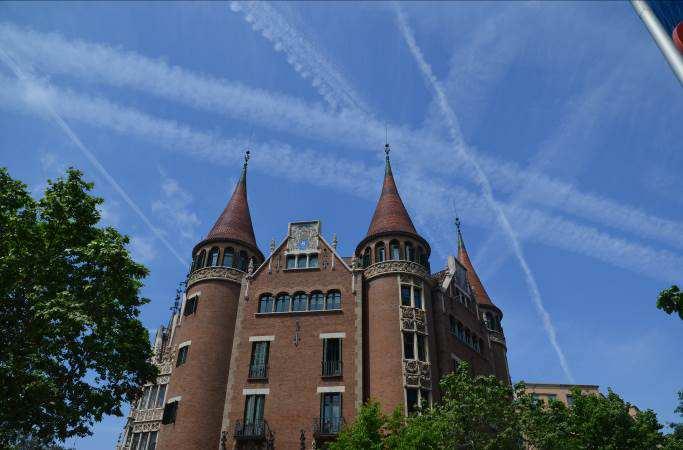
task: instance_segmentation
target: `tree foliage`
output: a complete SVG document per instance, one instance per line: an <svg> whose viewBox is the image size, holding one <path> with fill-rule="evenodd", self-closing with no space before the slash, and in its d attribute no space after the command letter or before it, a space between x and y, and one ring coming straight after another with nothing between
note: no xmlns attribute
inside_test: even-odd
<svg viewBox="0 0 683 450"><path fill-rule="evenodd" d="M683 321L683 291L681 291L677 285L672 285L671 287L660 292L657 301L657 307L665 312L669 315L676 312Z"/></svg>
<svg viewBox="0 0 683 450"><path fill-rule="evenodd" d="M70 168L63 178L49 182L43 197L37 201L30 196L24 184L11 178L6 169L0 170L0 448L17 447L29 437L32 443L46 447L70 437L90 434L91 425L107 414L121 415L121 402L131 400L142 384L155 378L157 369L147 361L151 353L148 332L138 319L140 306L148 302L138 294L148 270L132 260L126 248L129 239L110 227L97 227L100 217L97 207L103 200L89 194L93 185L84 181L79 171Z"/></svg>
<svg viewBox="0 0 683 450"><path fill-rule="evenodd" d="M443 398L430 408L425 407L417 414L404 417L400 408L388 416L383 414L378 402L370 402L361 408L357 420L341 432L336 442L329 445L332 450L391 449L503 449L573 450L604 449L608 450L633 449L652 449L681 450L683 441L661 433L662 426L652 411L637 411L610 390L607 395L587 395L576 389L572 391L573 403L568 407L558 401L545 402L537 400L525 392L524 384L520 383L513 388L502 383L492 376L472 376L467 364L461 364L456 372L443 378L440 383Z"/></svg>

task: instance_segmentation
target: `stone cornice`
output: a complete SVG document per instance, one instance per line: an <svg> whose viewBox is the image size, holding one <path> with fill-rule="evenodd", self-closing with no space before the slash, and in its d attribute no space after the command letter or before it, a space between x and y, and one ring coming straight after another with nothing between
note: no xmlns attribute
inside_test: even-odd
<svg viewBox="0 0 683 450"><path fill-rule="evenodd" d="M387 274L394 273L401 273L413 275L420 277L426 281L429 281L429 271L422 265L416 262L403 260L389 260L372 264L364 270L365 279L370 279Z"/></svg>
<svg viewBox="0 0 683 450"><path fill-rule="evenodd" d="M188 279L187 285L188 289L192 285L200 281L211 280L221 280L230 281L240 284L246 273L238 269L230 267L212 266L196 270L191 273Z"/></svg>

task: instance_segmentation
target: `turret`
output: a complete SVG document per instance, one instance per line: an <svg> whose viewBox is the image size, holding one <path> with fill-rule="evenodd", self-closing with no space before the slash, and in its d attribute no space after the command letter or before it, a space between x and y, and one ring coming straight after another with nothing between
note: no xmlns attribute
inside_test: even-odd
<svg viewBox="0 0 683 450"><path fill-rule="evenodd" d="M259 266L264 258L256 243L248 204L246 180L249 153L247 151L240 178L227 205L205 238L194 247L191 272L187 281L187 289L171 343L175 358L166 395L162 424L159 433L157 449L196 448L215 448L220 440L221 424L238 304L244 279L250 266Z"/></svg>
<svg viewBox="0 0 683 450"><path fill-rule="evenodd" d="M470 286L479 310L480 318L485 324L488 334L492 355L492 359L495 375L501 380L509 384L511 382L510 378L506 352L507 352L505 337L501 323L503 317L503 313L493 302L486 291L474 268L467 251L462 234L459 219L456 218L456 222L458 237L458 259L467 271L467 279Z"/></svg>
<svg viewBox="0 0 683 450"><path fill-rule="evenodd" d="M410 411L423 401L430 402L432 398L432 373L429 354L430 347L435 348L430 331L430 307L429 265L430 245L417 232L399 194L393 175L389 157L390 147L386 144L385 172L381 194L366 236L357 246L356 253L364 268L364 343L366 359L364 370L365 397L379 400L385 410L390 411L399 405Z"/></svg>

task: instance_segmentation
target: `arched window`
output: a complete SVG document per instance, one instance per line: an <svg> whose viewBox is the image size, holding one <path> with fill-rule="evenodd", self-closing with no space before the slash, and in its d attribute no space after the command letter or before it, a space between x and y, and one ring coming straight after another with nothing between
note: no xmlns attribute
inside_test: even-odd
<svg viewBox="0 0 683 450"><path fill-rule="evenodd" d="M206 253L205 250L201 250L197 256L197 258L195 266L195 270L204 267L204 262Z"/></svg>
<svg viewBox="0 0 683 450"><path fill-rule="evenodd" d="M302 292L294 294L292 301L292 311L306 311L308 304L308 295Z"/></svg>
<svg viewBox="0 0 683 450"><path fill-rule="evenodd" d="M234 255L234 249L231 247L226 247L223 254L222 266L227 267L234 267L235 260Z"/></svg>
<svg viewBox="0 0 683 450"><path fill-rule="evenodd" d="M238 268L243 271L246 271L248 265L247 252L243 250L239 252L238 257Z"/></svg>
<svg viewBox="0 0 683 450"><path fill-rule="evenodd" d="M341 309L341 293L335 290L327 292L326 305L326 310L332 310Z"/></svg>
<svg viewBox="0 0 683 450"><path fill-rule="evenodd" d="M258 313L269 313L273 312L273 305L274 301L271 294L264 294L259 298Z"/></svg>
<svg viewBox="0 0 683 450"><path fill-rule="evenodd" d="M382 262L386 259L385 256L385 247L383 242L380 242L376 244L375 249L375 262Z"/></svg>
<svg viewBox="0 0 683 450"><path fill-rule="evenodd" d="M405 249L406 259L409 261L415 261L415 250L413 246L410 242L405 242Z"/></svg>
<svg viewBox="0 0 683 450"><path fill-rule="evenodd" d="M371 266L371 252L369 247L366 247L363 254L363 267L368 267L370 264Z"/></svg>
<svg viewBox="0 0 683 450"><path fill-rule="evenodd" d="M418 248L417 255L419 264L426 266L426 259L423 248L420 246L418 246Z"/></svg>
<svg viewBox="0 0 683 450"><path fill-rule="evenodd" d="M390 242L390 259L393 260L399 260L401 259L400 250L400 246L399 242L394 240Z"/></svg>
<svg viewBox="0 0 683 450"><path fill-rule="evenodd" d="M218 265L219 253L219 249L216 247L212 247L214 248L211 248L208 255L207 266L216 266Z"/></svg>
<svg viewBox="0 0 683 450"><path fill-rule="evenodd" d="M278 295L275 301L275 307L274 312L290 312L290 296L285 293Z"/></svg>
<svg viewBox="0 0 683 450"><path fill-rule="evenodd" d="M311 294L309 304L309 310L316 311L325 309L325 305L324 296L322 292L316 291Z"/></svg>

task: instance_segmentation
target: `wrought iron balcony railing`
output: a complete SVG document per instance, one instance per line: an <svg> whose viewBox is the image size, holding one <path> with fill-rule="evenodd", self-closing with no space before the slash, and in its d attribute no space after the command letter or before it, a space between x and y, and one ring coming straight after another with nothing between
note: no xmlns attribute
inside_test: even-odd
<svg viewBox="0 0 683 450"><path fill-rule="evenodd" d="M343 417L330 417L328 418L325 417L321 418L315 418L313 422L313 436L317 439L328 437L334 437L340 433L342 429L345 425L345 421Z"/></svg>
<svg viewBox="0 0 683 450"><path fill-rule="evenodd" d="M267 379L268 375L268 364L250 364L248 378L252 380L262 380Z"/></svg>
<svg viewBox="0 0 683 450"><path fill-rule="evenodd" d="M343 366L342 361L322 361L322 377L342 377L342 372Z"/></svg>
<svg viewBox="0 0 683 450"><path fill-rule="evenodd" d="M264 420L257 420L247 423L239 421L235 422L234 438L237 440L263 440L270 432L267 422Z"/></svg>

